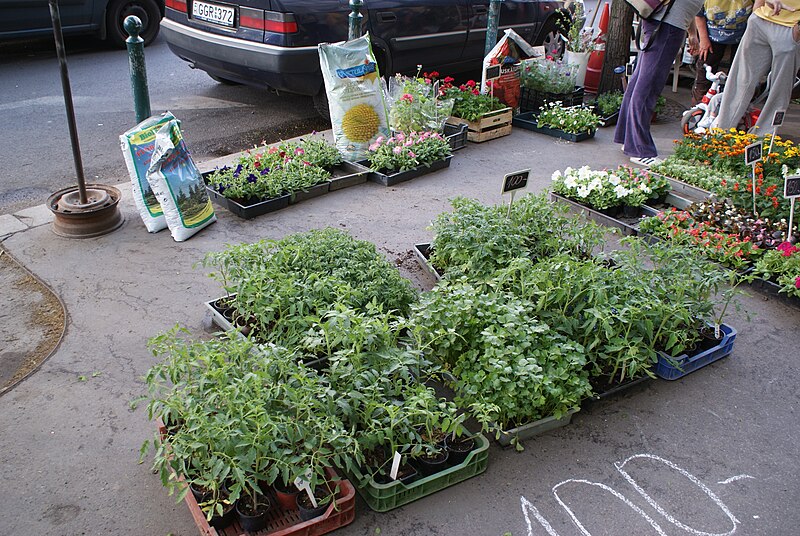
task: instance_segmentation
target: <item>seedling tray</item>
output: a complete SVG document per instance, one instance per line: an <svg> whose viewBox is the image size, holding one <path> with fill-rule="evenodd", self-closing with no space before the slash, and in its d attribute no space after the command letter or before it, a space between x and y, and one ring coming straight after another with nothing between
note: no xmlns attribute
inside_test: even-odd
<svg viewBox="0 0 800 536"><path fill-rule="evenodd" d="M656 375L663 379L670 380L678 379L707 365L725 357L732 353L737 331L732 327L723 323L720 327L723 334L722 340L715 346L707 350L692 355L684 354L677 357L672 357L662 352L658 351L658 360L655 371Z"/></svg>
<svg viewBox="0 0 800 536"><path fill-rule="evenodd" d="M388 173L383 173L375 171L370 172L369 180L376 182L384 186L391 186L449 167L452 159L452 154L444 159L433 162L430 166L421 166L402 172ZM363 161L359 163L368 165L368 161Z"/></svg>
<svg viewBox="0 0 800 536"><path fill-rule="evenodd" d="M609 388L607 390L596 393L591 397L585 400L589 402L605 399L627 391L641 384L651 380L651 376L645 375L640 377L624 381Z"/></svg>
<svg viewBox="0 0 800 536"><path fill-rule="evenodd" d="M616 218L603 213L578 202L555 193L551 192L550 195L551 200L563 203L569 206L572 212L585 214L590 219L599 224L620 229L625 236L634 236L638 235L638 225L641 218L651 216L657 215L659 211L647 206L642 206L639 215L633 218Z"/></svg>
<svg viewBox="0 0 800 536"><path fill-rule="evenodd" d="M226 197L207 185L206 188L208 194L214 203L226 209L242 219L250 219L288 207L290 202L290 196L286 195L271 199L260 201L245 205Z"/></svg>
<svg viewBox="0 0 800 536"><path fill-rule="evenodd" d="M397 481L385 484L376 483L374 479L364 475L357 469L347 474L361 496L372 510L380 512L385 512L417 500L475 476L485 471L488 465L488 452L489 442L487 438L481 434L474 434L475 448L470 452L462 463L448 468L435 474L419 479L407 484Z"/></svg>
<svg viewBox="0 0 800 536"><path fill-rule="evenodd" d="M430 243L420 243L414 245L414 251L415 257L422 270L435 280L438 282L442 279L442 276L430 262Z"/></svg>
<svg viewBox="0 0 800 536"><path fill-rule="evenodd" d="M596 131L573 134L561 130L537 126L537 115L533 112L525 112L514 117L513 122L513 126L573 142L581 142L593 138Z"/></svg>
<svg viewBox="0 0 800 536"><path fill-rule="evenodd" d="M306 190L302 190L291 193L289 203L292 205L321 196L328 193L330 185L329 180L310 187Z"/></svg>
<svg viewBox="0 0 800 536"><path fill-rule="evenodd" d="M213 304L218 300L213 300L204 303L205 305L211 313L212 322L224 332L235 331L239 337L245 337L228 319L224 317L220 311ZM323 367L328 360L328 357L322 357L311 361L302 361L306 366L318 370Z"/></svg>
<svg viewBox="0 0 800 536"><path fill-rule="evenodd" d="M780 291L782 286L772 281L761 278L754 278L751 284L752 287L765 296L776 299L789 306L800 309L800 298L792 296Z"/></svg>
<svg viewBox="0 0 800 536"><path fill-rule="evenodd" d="M466 123L458 124L445 123L443 135L450 145L452 152L466 147L468 136L468 126Z"/></svg>
<svg viewBox="0 0 800 536"><path fill-rule="evenodd" d="M572 416L578 410L571 410L564 415L559 419L553 416L542 419L507 430L494 430L498 435L497 440L500 445L507 447L511 445L515 437L519 440L529 439L555 429L568 425L571 421Z"/></svg>
<svg viewBox="0 0 800 536"><path fill-rule="evenodd" d="M582 105L585 94L585 89L581 86L575 86L575 89L570 93L553 93L532 89L522 86L520 92L519 107L522 112L538 112L545 103L560 101L564 107Z"/></svg>
<svg viewBox="0 0 800 536"><path fill-rule="evenodd" d="M210 526L192 493L186 493L185 501L202 536L320 536L352 523L355 518L355 488L349 480L341 478L332 468L325 468L328 481L335 481L339 487L335 500L321 516L307 521L301 519L297 510L282 509L271 488L267 493L271 507L268 513L267 527L261 531L250 533L244 531L236 520L229 526L219 529ZM158 432L162 439L167 438L167 431L162 421L157 419ZM184 481L183 475L178 475L179 480Z"/></svg>
<svg viewBox="0 0 800 536"><path fill-rule="evenodd" d="M619 112L616 112L611 115L599 118L600 127L606 127L615 126L617 123L619 115ZM598 116L597 112L595 112Z"/></svg>
<svg viewBox="0 0 800 536"><path fill-rule="evenodd" d="M330 191L334 191L360 184L366 183L370 172L369 168L354 162L344 161L332 170L332 176L330 180Z"/></svg>
<svg viewBox="0 0 800 536"><path fill-rule="evenodd" d="M709 191L689 184L682 181L662 174L656 173L652 171L648 171L650 174L659 176L665 178L670 184L671 192L691 201L702 201L708 198L712 194Z"/></svg>

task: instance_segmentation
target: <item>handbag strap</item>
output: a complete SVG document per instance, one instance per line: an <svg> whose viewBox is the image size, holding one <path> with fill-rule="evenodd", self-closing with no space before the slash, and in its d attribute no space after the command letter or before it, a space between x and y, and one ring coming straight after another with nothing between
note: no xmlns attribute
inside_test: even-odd
<svg viewBox="0 0 800 536"><path fill-rule="evenodd" d="M661 28L664 17L665 19L675 2L681 0L673 0L668 3L663 16L658 22L658 25L651 35L644 47L641 46L641 39L643 32L642 28L644 19L641 20L637 30L636 41L637 48L642 52L647 51L654 41Z"/></svg>

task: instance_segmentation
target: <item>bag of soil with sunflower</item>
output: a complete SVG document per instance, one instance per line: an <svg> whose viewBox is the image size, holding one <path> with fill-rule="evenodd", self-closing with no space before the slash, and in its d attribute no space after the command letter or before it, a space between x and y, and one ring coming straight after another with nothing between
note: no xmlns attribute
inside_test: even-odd
<svg viewBox="0 0 800 536"><path fill-rule="evenodd" d="M366 158L369 145L380 136L388 137L388 115L384 97L384 85L367 35L344 43L329 44L323 43L318 46L321 67L327 94L335 144L346 160L356 161Z"/></svg>

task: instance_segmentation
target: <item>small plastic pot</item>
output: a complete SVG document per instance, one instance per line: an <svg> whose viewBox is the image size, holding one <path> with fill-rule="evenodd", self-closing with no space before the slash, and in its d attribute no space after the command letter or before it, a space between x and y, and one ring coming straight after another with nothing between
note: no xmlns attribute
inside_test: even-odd
<svg viewBox="0 0 800 536"><path fill-rule="evenodd" d="M248 510L251 505L249 498L244 498L240 501L236 501L236 510L242 529L247 532L256 532L264 529L267 525L268 519L267 515L270 508L270 502L262 496L257 504L258 508L254 514ZM244 514L242 510L246 510Z"/></svg>
<svg viewBox="0 0 800 536"><path fill-rule="evenodd" d="M444 445L449 454L448 463L452 466L459 465L464 462L469 454L475 447L475 440L471 437L457 437L454 442L448 434L444 441Z"/></svg>
<svg viewBox="0 0 800 536"><path fill-rule="evenodd" d="M413 459L414 464L424 476L429 476L437 473L446 468L449 456L449 452L443 448L439 453L429 456L423 455Z"/></svg>
<svg viewBox="0 0 800 536"><path fill-rule="evenodd" d="M330 503L330 499L325 500L324 502L317 499L318 506L314 508L307 493L301 493L296 496L296 504L300 517L304 522L321 516L325 513Z"/></svg>
<svg viewBox="0 0 800 536"><path fill-rule="evenodd" d="M302 492L293 485L283 485L276 481L273 485L277 501L282 508L286 510L293 511L297 510L297 496Z"/></svg>

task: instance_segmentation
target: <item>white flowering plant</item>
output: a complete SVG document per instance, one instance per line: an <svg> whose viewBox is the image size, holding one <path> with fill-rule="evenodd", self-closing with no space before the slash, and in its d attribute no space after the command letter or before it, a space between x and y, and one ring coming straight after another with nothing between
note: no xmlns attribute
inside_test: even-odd
<svg viewBox="0 0 800 536"><path fill-rule="evenodd" d="M571 134L592 133L596 131L600 123L599 117L593 113L590 109L579 106L567 107L562 107L560 100L543 105L537 118L537 126L540 128L546 128L557 129Z"/></svg>
<svg viewBox="0 0 800 536"><path fill-rule="evenodd" d="M577 169L569 167L562 172L557 170L552 174L553 188L556 193L590 206L598 210L605 210L623 206L638 207L644 205L647 200L660 192L654 191L648 179L649 175L645 175L630 171L630 168L623 167L616 171L600 170L591 170L587 165Z"/></svg>

